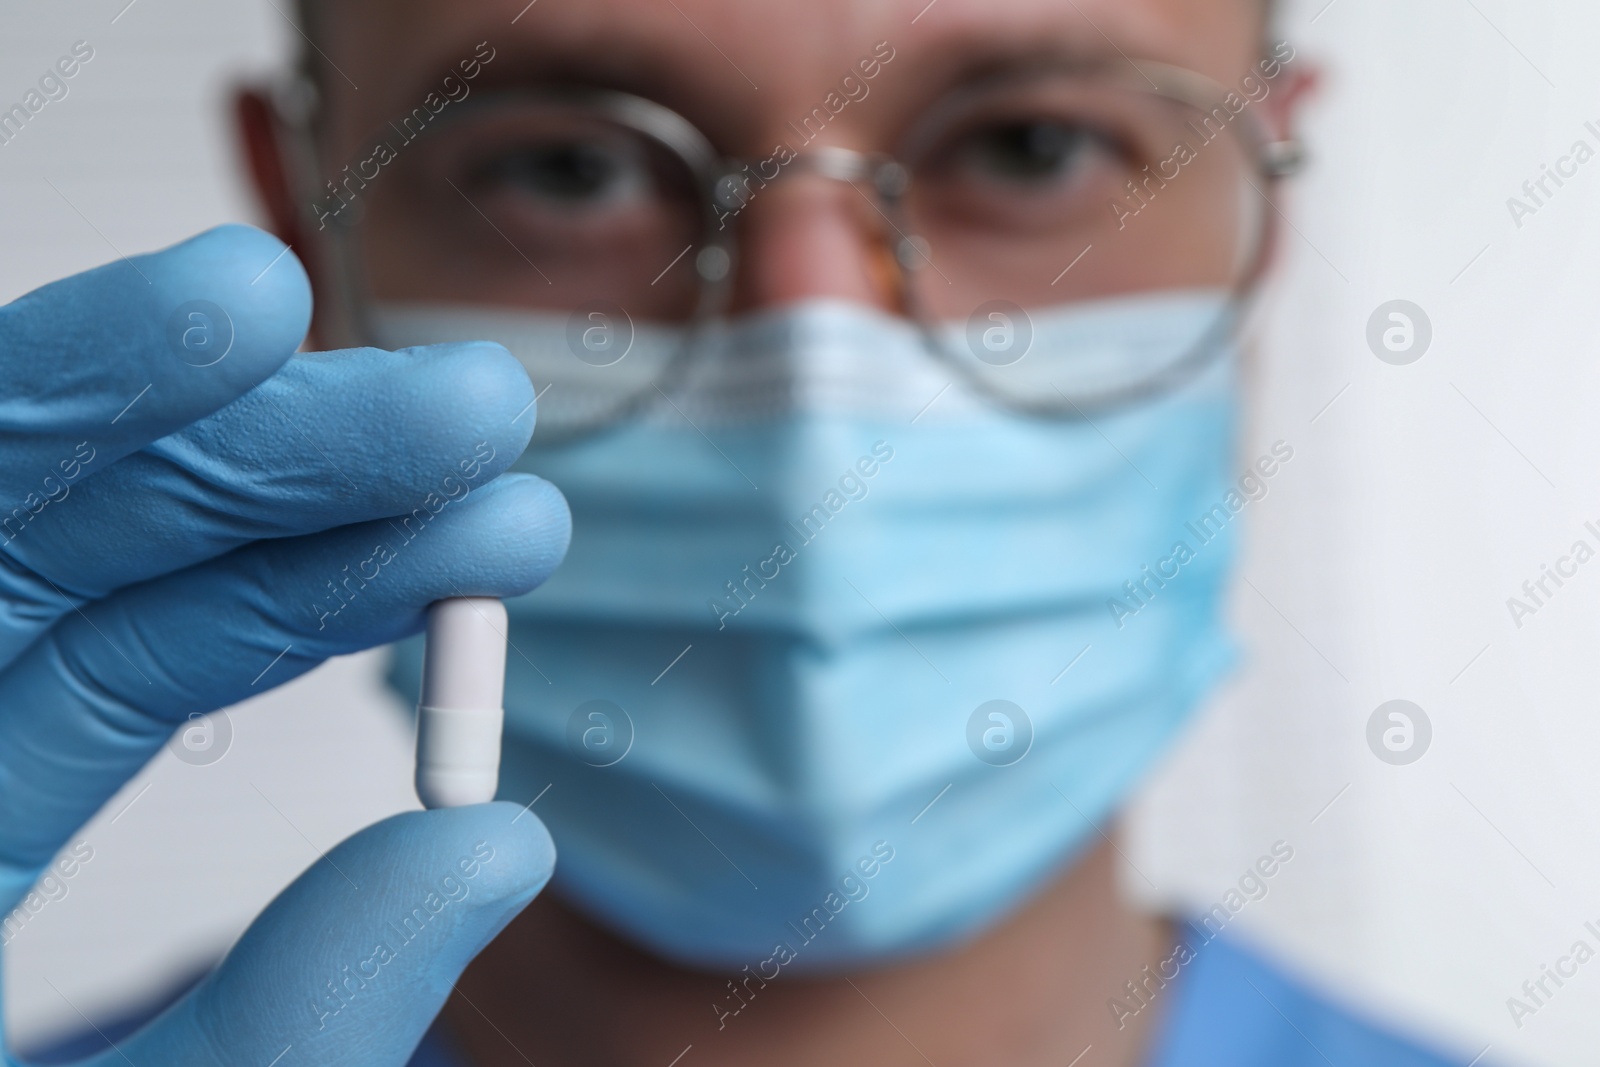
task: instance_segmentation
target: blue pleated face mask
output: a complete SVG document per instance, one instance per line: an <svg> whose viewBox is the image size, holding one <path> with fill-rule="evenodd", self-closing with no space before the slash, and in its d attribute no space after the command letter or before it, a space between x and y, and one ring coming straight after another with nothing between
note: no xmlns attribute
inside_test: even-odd
<svg viewBox="0 0 1600 1067"><path fill-rule="evenodd" d="M566 563L542 589L513 603L502 796L536 806L558 844L557 891L601 923L671 959L763 974L837 967L931 950L982 931L1067 869L1171 740L1232 659L1218 615L1234 532L1228 500L1236 418L1235 360L1227 353L1169 393L1083 421L1051 421L1010 413L954 378L906 322L854 304L817 300L738 320L708 342L691 369L627 423L565 444L535 444L518 464L555 482L571 501L574 535ZM1225 307L1224 294L1178 292L1035 314L1032 351L1114 362L1195 334ZM541 385L564 388L550 361L566 358L566 319L396 305L376 320L386 344L483 335L507 343ZM397 685L414 688L419 654L408 645L394 668ZM639 336L641 364L674 339Z"/></svg>

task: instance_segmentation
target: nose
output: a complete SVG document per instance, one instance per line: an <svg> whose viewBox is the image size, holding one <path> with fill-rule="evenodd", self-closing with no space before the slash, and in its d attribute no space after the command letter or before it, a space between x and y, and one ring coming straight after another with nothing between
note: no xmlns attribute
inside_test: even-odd
<svg viewBox="0 0 1600 1067"><path fill-rule="evenodd" d="M859 183L814 173L796 173L787 180L753 186L732 223L738 227L739 260L731 308L737 314L810 299L827 298L846 300L897 313L904 311L900 277L887 238L895 234L869 189Z"/></svg>

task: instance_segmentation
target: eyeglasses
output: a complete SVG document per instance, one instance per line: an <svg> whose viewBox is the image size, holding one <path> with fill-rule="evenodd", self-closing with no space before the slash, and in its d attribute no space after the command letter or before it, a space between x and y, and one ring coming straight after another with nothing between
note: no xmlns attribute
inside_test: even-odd
<svg viewBox="0 0 1600 1067"><path fill-rule="evenodd" d="M1271 208L1266 186L1297 168L1298 143L1271 140L1250 99L1186 70L1150 62L1044 63L998 75L946 96L880 154L811 143L830 117L822 108L789 128L794 137L760 160L731 159L682 116L648 99L614 91L560 88L481 94L424 123L402 118L376 139L360 173L373 175L329 218L345 314L359 340L370 341L375 303L451 304L542 315L569 327L548 378L590 383L613 400L564 408L561 395L541 399L540 424L573 433L618 420L681 372L710 328L729 308L744 221L777 184L809 180L841 183L839 201L865 239L865 268L884 281L904 314L919 325L931 351L976 387L1018 411L1073 418L1167 388L1215 356L1262 270ZM1031 345L1035 321L1092 301L1159 292L1220 295L1218 310L1161 350L1117 361Z"/></svg>

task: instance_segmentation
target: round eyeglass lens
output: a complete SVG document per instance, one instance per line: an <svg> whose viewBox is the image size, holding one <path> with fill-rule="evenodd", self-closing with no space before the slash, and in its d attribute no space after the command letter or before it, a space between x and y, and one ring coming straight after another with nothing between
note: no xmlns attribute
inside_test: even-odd
<svg viewBox="0 0 1600 1067"><path fill-rule="evenodd" d="M1227 338L1238 296L1259 268L1268 204L1257 188L1252 116L1218 103L1214 109L1133 83L1141 74L1051 72L1007 81L970 95L931 122L906 159L910 177L900 224L913 241L900 244L915 306L935 327L939 349L981 385L1014 406L1037 410L1082 411L1158 388L1208 359Z"/></svg>
<svg viewBox="0 0 1600 1067"><path fill-rule="evenodd" d="M417 133L404 119L375 140L384 161L344 171L374 175L353 196L340 228L346 268L373 343L398 346L486 337L503 343L523 362L541 393L539 424L548 435L614 418L668 374L682 347L683 331L702 303L709 256L701 254L712 211L707 183L681 151L625 121L629 116L591 101L513 97L443 115Z"/></svg>

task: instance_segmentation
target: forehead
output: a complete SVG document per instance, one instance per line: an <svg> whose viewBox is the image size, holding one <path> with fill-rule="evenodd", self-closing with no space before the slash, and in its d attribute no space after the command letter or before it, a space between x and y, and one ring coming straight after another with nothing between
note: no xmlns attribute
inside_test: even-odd
<svg viewBox="0 0 1600 1067"><path fill-rule="evenodd" d="M1159 60L1200 71L1225 84L1237 81L1255 57L1260 38L1261 0L891 0L499 0L314 0L317 45L338 71L323 71L335 139L358 138L411 108L485 41L495 57L477 87L543 81L574 81L614 86L655 98L681 111L732 151L757 147L783 118L805 113L882 43L892 50L892 77L879 77L874 87L884 112L911 106L977 66L993 68L1043 51Z"/></svg>

